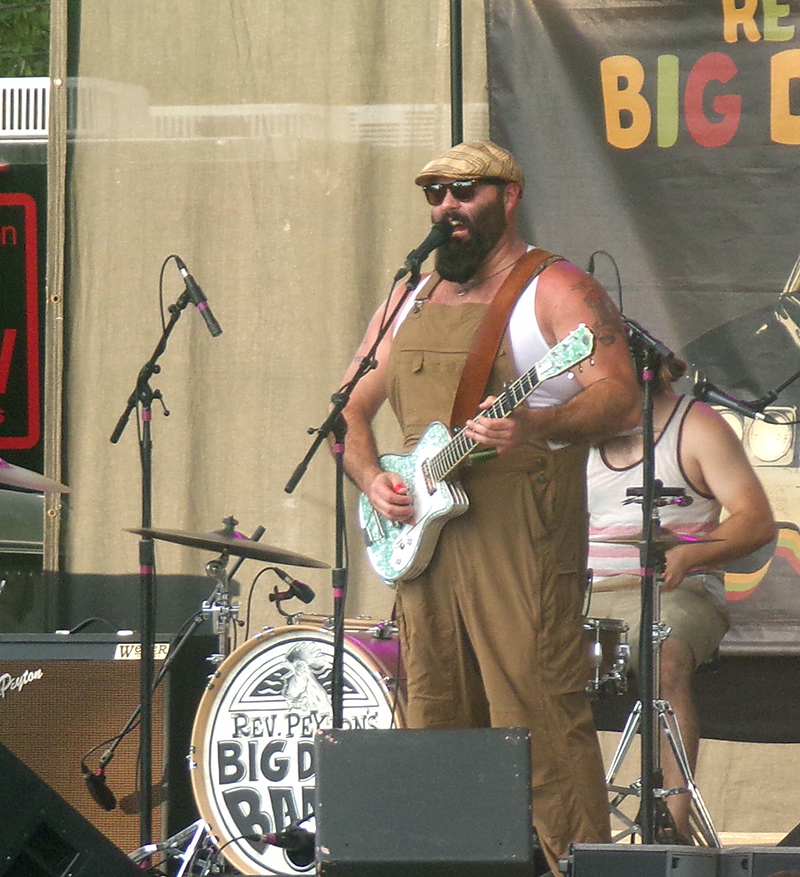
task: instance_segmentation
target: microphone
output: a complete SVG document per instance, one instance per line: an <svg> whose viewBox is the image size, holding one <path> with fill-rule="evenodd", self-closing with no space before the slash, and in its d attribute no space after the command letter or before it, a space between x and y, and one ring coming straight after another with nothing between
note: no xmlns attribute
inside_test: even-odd
<svg viewBox="0 0 800 877"><path fill-rule="evenodd" d="M308 604L312 602L315 598L315 591L308 585L295 579L279 568L273 567L273 571L282 578L284 582L288 585L288 591L280 593L271 593L269 598L271 602L282 599L286 599L293 596Z"/></svg>
<svg viewBox="0 0 800 877"><path fill-rule="evenodd" d="M216 337L222 334L222 330L210 309L205 295L200 287L189 272L185 264L178 255L174 256L176 264L184 280L191 301L197 308L204 320L212 336Z"/></svg>
<svg viewBox="0 0 800 877"><path fill-rule="evenodd" d="M256 835L252 838L258 842L285 849L289 860L298 867L307 867L315 860L315 834L295 825L291 825L279 832Z"/></svg>
<svg viewBox="0 0 800 877"><path fill-rule="evenodd" d="M297 826L290 826L285 829L276 833L269 833L260 835L258 839L266 844L283 848L289 850L298 851L310 845L312 849L315 841L315 834Z"/></svg>
<svg viewBox="0 0 800 877"><path fill-rule="evenodd" d="M432 226L424 241L416 248L409 253L402 267L398 271L393 280L394 284L407 274L418 272L421 264L432 252L450 239L453 233L454 227L449 221L441 220Z"/></svg>
<svg viewBox="0 0 800 877"><path fill-rule="evenodd" d="M694 397L701 401L725 407L747 417L757 419L769 424L779 425L779 421L770 415L764 413L760 410L761 402L748 402L734 398L722 391L712 383L706 381L702 381L695 384L693 392Z"/></svg>
<svg viewBox="0 0 800 877"><path fill-rule="evenodd" d="M636 335L645 345L658 354L666 361L671 361L675 359L675 353L662 342L653 336L637 322L621 314L623 322L632 334Z"/></svg>
<svg viewBox="0 0 800 877"><path fill-rule="evenodd" d="M81 762L81 766L87 788L95 803L104 810L111 811L115 809L117 804L116 799L113 793L106 784L104 767L100 767L94 772L89 769L85 762Z"/></svg>

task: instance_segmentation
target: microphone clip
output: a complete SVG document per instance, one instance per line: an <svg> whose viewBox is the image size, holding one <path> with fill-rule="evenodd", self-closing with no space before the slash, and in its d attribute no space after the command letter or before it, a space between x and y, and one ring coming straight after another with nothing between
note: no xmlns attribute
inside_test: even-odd
<svg viewBox="0 0 800 877"><path fill-rule="evenodd" d="M670 362L676 358L676 354L662 342L653 336L637 322L627 317L623 313L622 320L629 332L629 335L635 337L644 344L647 349L658 355L666 362Z"/></svg>

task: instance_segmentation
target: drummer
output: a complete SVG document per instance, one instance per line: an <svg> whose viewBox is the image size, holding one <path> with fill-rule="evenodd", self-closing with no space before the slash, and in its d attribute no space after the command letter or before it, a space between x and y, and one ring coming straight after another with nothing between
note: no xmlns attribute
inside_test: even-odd
<svg viewBox="0 0 800 877"><path fill-rule="evenodd" d="M653 353L653 397L655 444L655 477L667 488L683 488L692 503L681 505L670 504L659 508L660 525L676 533L717 540L680 543L666 549L661 594L661 619L671 631L661 651L661 697L670 703L678 720L691 769L695 770L699 743L698 724L690 685L694 670L713 655L728 628L725 600L723 565L757 550L773 538L775 525L768 499L733 430L714 409L690 397L673 393L673 382L683 376L687 367L684 361ZM589 612L593 617L622 619L629 624L633 668L638 666L640 600L639 545L605 544L595 540L604 537L631 535L642 530L642 504L624 504L627 488L643 487L642 432L640 428L620 435L591 450L588 465L588 488L590 523L589 567L593 570L595 583ZM689 842L690 795L678 794L667 799L680 842ZM664 741L661 748L665 789L684 787L685 783L669 745ZM628 342L641 375L645 351L634 336ZM720 522L723 508L727 516Z"/></svg>

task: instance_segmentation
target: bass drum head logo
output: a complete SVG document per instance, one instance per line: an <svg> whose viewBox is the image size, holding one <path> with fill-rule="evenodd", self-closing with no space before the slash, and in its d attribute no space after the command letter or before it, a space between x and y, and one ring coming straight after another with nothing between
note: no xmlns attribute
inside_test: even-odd
<svg viewBox="0 0 800 877"><path fill-rule="evenodd" d="M314 742L315 732L332 726L331 693L333 638L329 630L298 625L263 632L236 649L215 673L200 703L193 731L190 759L192 782L198 809L219 842L226 860L247 874L304 874L314 870L314 853L291 851L266 843L262 836L282 831L291 824L303 820L302 828L315 831L313 816L315 785ZM343 728L385 729L402 725L402 715L389 684L398 675L396 667L384 667L361 642L346 636L343 670Z"/></svg>

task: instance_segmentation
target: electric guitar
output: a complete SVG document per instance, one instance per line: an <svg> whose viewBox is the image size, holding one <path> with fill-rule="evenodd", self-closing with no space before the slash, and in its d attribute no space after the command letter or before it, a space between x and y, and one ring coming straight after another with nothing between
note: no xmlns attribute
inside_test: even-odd
<svg viewBox="0 0 800 877"><path fill-rule="evenodd" d="M452 436L444 423L436 421L428 426L412 451L403 455L387 454L380 456L381 469L399 474L413 500L415 511L414 524L392 522L376 512L364 493L359 497L359 523L366 542L368 558L378 574L389 586L402 579L413 579L426 568L434 551L441 529L448 520L464 513L470 505L466 494L454 473L476 448L477 443L459 432ZM582 324L549 351L534 367L506 386L489 408L479 413L491 418L507 417L545 380L563 373L588 358L594 349L594 336L590 329Z"/></svg>

